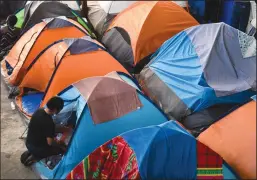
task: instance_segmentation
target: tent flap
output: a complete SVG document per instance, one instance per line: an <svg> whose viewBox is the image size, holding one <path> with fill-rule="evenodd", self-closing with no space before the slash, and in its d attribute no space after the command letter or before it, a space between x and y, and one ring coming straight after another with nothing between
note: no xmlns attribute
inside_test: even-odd
<svg viewBox="0 0 257 180"><path fill-rule="evenodd" d="M107 45L107 48L110 53L127 69L132 69L132 68L134 64L134 58L132 49L130 43L130 38L126 31L124 29L120 28L114 28L106 32L106 33L102 39L103 44ZM125 33L120 33L123 31Z"/></svg>
<svg viewBox="0 0 257 180"><path fill-rule="evenodd" d="M137 95L136 89L123 81L112 78L106 77L92 78L85 79L74 84L74 85L80 92L86 100L93 120L95 124L103 123L111 120L116 119L140 108L142 105Z"/></svg>
<svg viewBox="0 0 257 180"><path fill-rule="evenodd" d="M144 91L149 95L151 99L157 103L165 113L166 114L168 115L169 119L171 119L176 118L174 119L180 120L182 116L183 117L188 115L192 113L189 107L174 93L172 89L171 89L153 72L150 68L146 68L141 71L140 77L139 81Z"/></svg>

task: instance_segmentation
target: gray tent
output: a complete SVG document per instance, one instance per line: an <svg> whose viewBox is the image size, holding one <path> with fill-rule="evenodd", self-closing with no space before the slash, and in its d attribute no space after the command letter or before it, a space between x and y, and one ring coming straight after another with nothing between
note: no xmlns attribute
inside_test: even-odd
<svg viewBox="0 0 257 180"><path fill-rule="evenodd" d="M87 14L88 19L100 37L105 31L108 27L109 24L116 15L125 9L136 1L87 1L88 15Z"/></svg>
<svg viewBox="0 0 257 180"><path fill-rule="evenodd" d="M69 3L64 3L60 1L28 1L25 7L24 18L23 28L23 32L30 28L32 26L39 22L43 19L48 18L53 18L61 16L64 16L72 19L76 17L72 12L73 9L70 8L68 4ZM74 7L74 3L77 3L74 0L73 5ZM79 7L80 6L78 6L77 11ZM66 1L69 2L71 1Z"/></svg>

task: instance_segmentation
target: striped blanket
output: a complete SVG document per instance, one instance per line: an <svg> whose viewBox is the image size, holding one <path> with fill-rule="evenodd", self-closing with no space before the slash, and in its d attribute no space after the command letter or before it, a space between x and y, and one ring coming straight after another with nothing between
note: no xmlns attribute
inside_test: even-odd
<svg viewBox="0 0 257 180"><path fill-rule="evenodd" d="M222 168L223 160L219 155L209 148L203 144L201 142L197 141L197 179L206 179L204 180L211 179L223 179L223 175Z"/></svg>

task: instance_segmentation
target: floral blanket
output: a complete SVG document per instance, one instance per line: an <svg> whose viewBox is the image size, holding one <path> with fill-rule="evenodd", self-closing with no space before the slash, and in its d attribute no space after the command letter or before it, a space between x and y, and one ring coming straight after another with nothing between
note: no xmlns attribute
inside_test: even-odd
<svg viewBox="0 0 257 180"><path fill-rule="evenodd" d="M137 163L135 153L123 139L123 138L118 136L104 144L98 148L81 162L67 177L67 179L139 179L139 175Z"/></svg>

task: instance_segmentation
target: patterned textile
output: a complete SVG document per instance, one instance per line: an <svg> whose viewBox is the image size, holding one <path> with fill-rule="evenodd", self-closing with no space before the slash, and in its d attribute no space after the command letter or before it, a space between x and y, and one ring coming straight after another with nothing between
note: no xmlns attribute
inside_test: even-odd
<svg viewBox="0 0 257 180"><path fill-rule="evenodd" d="M123 138L118 136L99 147L88 156L76 167L69 174L66 179L140 179L135 153L123 139Z"/></svg>
<svg viewBox="0 0 257 180"><path fill-rule="evenodd" d="M246 34L245 33L238 30L238 34L239 42L242 54L243 57L246 58L256 56L256 41L254 37L252 36L250 36Z"/></svg>
<svg viewBox="0 0 257 180"><path fill-rule="evenodd" d="M222 168L223 160L219 155L203 144L201 142L197 141L197 179L223 179L223 175Z"/></svg>

